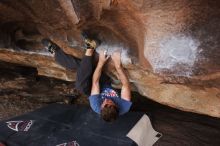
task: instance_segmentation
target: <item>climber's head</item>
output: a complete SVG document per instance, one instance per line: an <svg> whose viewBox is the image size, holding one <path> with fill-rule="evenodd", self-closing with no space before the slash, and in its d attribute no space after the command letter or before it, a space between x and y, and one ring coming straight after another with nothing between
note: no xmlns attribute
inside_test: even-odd
<svg viewBox="0 0 220 146"><path fill-rule="evenodd" d="M119 114L119 111L117 105L110 99L105 99L102 104L101 107L101 115L102 119L108 122L111 122L116 120Z"/></svg>

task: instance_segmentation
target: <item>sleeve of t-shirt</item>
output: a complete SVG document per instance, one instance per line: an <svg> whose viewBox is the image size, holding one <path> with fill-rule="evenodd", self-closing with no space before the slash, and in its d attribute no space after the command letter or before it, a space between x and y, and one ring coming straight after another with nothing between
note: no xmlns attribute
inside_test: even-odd
<svg viewBox="0 0 220 146"><path fill-rule="evenodd" d="M93 95L89 96L89 99L90 105L93 111L94 111L99 114L100 114L102 101L100 94L95 94L97 95Z"/></svg>
<svg viewBox="0 0 220 146"><path fill-rule="evenodd" d="M119 115L122 115L126 113L130 110L132 103L131 101L128 101L121 98L116 98L116 104L118 105L119 111Z"/></svg>

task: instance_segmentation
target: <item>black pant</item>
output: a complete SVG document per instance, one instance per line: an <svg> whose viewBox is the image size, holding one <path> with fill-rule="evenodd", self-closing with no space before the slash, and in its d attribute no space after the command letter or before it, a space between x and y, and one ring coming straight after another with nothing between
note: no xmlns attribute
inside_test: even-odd
<svg viewBox="0 0 220 146"><path fill-rule="evenodd" d="M92 78L94 70L95 70L96 64L94 60L94 55L92 56L85 56L81 59L79 59L70 55L69 55L64 52L57 46L57 48L55 52L55 59L57 63L58 63L67 69L72 70L77 70L76 82L75 85L78 90L88 96L89 96L91 92L92 82ZM110 79L107 75L102 73L101 77L100 78L100 84L101 86L106 84L109 85L111 84Z"/></svg>

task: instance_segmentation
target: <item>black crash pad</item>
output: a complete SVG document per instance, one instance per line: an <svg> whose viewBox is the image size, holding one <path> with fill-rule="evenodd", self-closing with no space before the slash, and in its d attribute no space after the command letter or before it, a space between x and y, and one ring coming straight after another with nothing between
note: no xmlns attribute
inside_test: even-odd
<svg viewBox="0 0 220 146"><path fill-rule="evenodd" d="M119 117L119 119L112 123L107 123L102 120L99 115L93 112L90 107L75 105L67 105L53 104L48 106L30 113L13 118L6 121L0 121L0 140L6 141L9 146L55 146L60 144L65 143L76 141L80 146L124 146L135 145L133 141L126 137L126 135L129 131L143 115L143 113L137 112L130 112L124 115ZM6 122L11 121L18 121L20 120L34 120L33 124L28 131L15 131L9 128L8 127Z"/></svg>

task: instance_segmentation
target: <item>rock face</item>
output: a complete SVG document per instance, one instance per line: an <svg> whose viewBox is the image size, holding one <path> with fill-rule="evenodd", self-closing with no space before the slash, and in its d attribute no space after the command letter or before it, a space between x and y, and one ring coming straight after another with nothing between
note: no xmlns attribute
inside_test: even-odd
<svg viewBox="0 0 220 146"><path fill-rule="evenodd" d="M168 1L148 0L89 0L85 1L73 0L49 0L45 1L33 0L22 0L18 1L8 0L1 0L0 5L0 60L35 67L37 68L38 74L58 78L65 80L74 81L75 77L75 72L71 72L66 70L55 62L53 57L46 52L40 42L41 38L49 38L59 45L65 52L79 58L83 56L83 45L81 36L81 32L85 31L90 35L98 37L102 42L96 50L107 49L110 53L115 50L122 49L122 59L124 67L126 68L131 82L141 94L153 100L179 109L208 115L216 117L220 117L220 31L220 2L216 0L172 0ZM106 71L114 77L114 71L109 69Z"/></svg>

